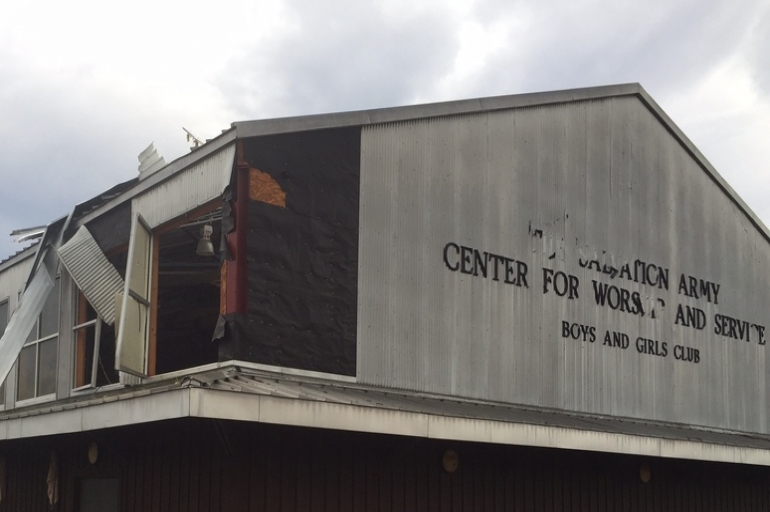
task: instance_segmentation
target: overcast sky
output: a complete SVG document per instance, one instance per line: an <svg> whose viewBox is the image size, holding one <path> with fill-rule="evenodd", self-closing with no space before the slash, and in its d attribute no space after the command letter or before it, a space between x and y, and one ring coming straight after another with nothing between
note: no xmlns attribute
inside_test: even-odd
<svg viewBox="0 0 770 512"><path fill-rule="evenodd" d="M326 0L121 1L45 0L4 4L0 29L0 259L22 248L8 234L13 229L45 224L68 213L74 205L136 175L138 154L152 141L168 162L188 152L183 126L202 138L212 138L235 121L631 82L639 81L767 225L770 219L770 0L658 0L601 2L587 0L520 2L508 0L451 1L388 0L379 2Z"/></svg>

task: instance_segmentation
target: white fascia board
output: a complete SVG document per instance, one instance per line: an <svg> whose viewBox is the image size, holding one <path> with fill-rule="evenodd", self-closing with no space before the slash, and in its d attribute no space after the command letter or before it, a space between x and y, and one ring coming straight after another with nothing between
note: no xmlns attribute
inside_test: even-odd
<svg viewBox="0 0 770 512"><path fill-rule="evenodd" d="M191 389L191 416L258 422L272 424L418 437L451 441L475 442L576 450L667 458L770 466L770 450L704 443L699 441L668 439L627 434L582 430L562 427L505 422L491 420L453 417L343 404L297 400L200 389Z"/></svg>
<svg viewBox="0 0 770 512"><path fill-rule="evenodd" d="M87 406L65 405L53 403L49 411L33 415L13 417L0 422L0 440L6 440L89 431L180 418L189 416L189 389L179 389L122 399L113 397L97 404L91 404Z"/></svg>
<svg viewBox="0 0 770 512"><path fill-rule="evenodd" d="M416 437L430 439L577 450L655 457L770 466L770 450L628 434L583 430L571 428L435 415L355 405L311 401L199 388L185 388L119 398L113 397L102 402L85 406L53 404L50 410L34 415L13 417L0 422L0 440L79 432L188 417L231 420L280 425Z"/></svg>

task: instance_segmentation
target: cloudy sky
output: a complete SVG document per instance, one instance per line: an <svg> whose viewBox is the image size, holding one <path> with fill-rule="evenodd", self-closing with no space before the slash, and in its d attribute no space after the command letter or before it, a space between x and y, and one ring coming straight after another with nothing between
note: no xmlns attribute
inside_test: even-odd
<svg viewBox="0 0 770 512"><path fill-rule="evenodd" d="M308 0L133 1L127 2L41 0L3 5L0 29L0 259L22 248L8 234L12 229L44 224L68 213L74 205L136 175L138 153L152 141L168 162L188 152L183 126L202 138L213 138L232 121L391 106L483 96L550 90L639 81L767 225L770 219L770 0L657 0L631 1L399 0L374 1Z"/></svg>

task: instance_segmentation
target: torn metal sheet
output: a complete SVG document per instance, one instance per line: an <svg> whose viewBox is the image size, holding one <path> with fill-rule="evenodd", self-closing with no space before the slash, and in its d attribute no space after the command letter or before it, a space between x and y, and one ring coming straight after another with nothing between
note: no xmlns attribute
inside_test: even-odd
<svg viewBox="0 0 770 512"><path fill-rule="evenodd" d="M0 339L0 382L5 381L23 346L29 334L41 313L45 303L54 286L54 282L48 266L44 263L35 274L24 293L21 299L19 306L13 314L3 335ZM53 258L45 258L49 260Z"/></svg>
<svg viewBox="0 0 770 512"><path fill-rule="evenodd" d="M188 212L198 207L222 197L223 192L230 184L235 153L235 145L231 145L180 172L170 179L147 191L132 201L132 212L140 211L150 227L154 228L166 222L179 217Z"/></svg>
<svg viewBox="0 0 770 512"><path fill-rule="evenodd" d="M12 231L11 236L17 237L16 242L18 243L42 237L45 232L47 226L34 226L36 227L17 229Z"/></svg>
<svg viewBox="0 0 770 512"><path fill-rule="evenodd" d="M38 246L31 272L27 282L27 287L29 286L41 261L47 256L49 246L60 247L64 229L68 221L68 217L62 217L48 225ZM49 269L52 275L56 274L56 262L51 260Z"/></svg>
<svg viewBox="0 0 770 512"><path fill-rule="evenodd" d="M96 241L86 227L82 226L68 242L59 248L58 253L65 267L79 288L106 324L113 325L115 318L115 294L123 290L124 282L118 272L103 253Z"/></svg>

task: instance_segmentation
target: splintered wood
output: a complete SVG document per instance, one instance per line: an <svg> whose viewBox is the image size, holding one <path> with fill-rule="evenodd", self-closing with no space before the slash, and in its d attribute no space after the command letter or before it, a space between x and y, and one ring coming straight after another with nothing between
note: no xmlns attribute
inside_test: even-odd
<svg viewBox="0 0 770 512"><path fill-rule="evenodd" d="M249 168L249 196L251 200L264 202L273 205L281 207L286 207L286 194L281 188L279 184L270 175L255 168Z"/></svg>

